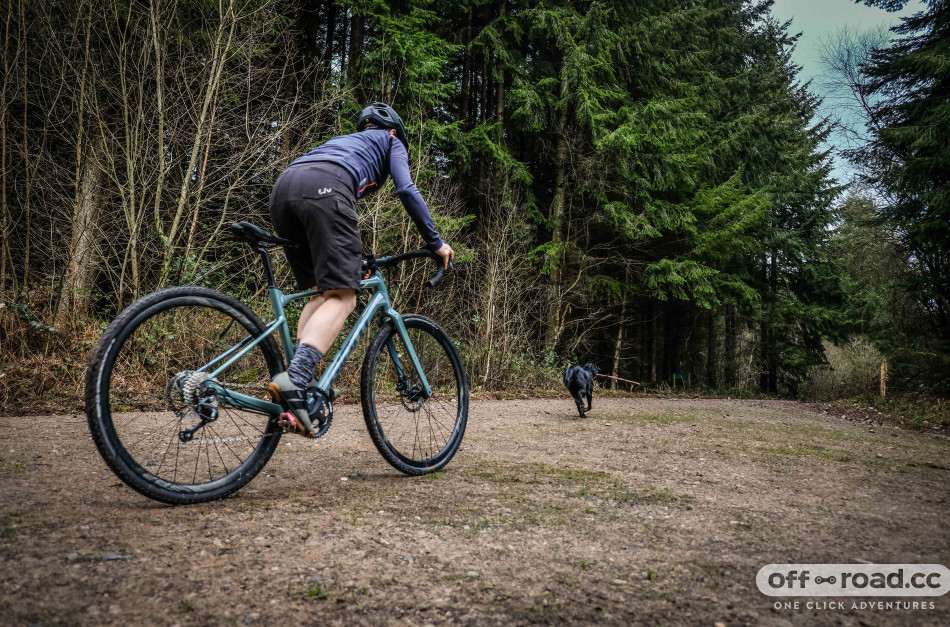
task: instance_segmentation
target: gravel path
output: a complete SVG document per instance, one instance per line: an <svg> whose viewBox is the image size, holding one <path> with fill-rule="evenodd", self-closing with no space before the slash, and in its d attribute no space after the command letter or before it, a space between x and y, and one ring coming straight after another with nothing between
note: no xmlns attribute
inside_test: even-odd
<svg viewBox="0 0 950 627"><path fill-rule="evenodd" d="M0 624L338 624L399 625L571 623L596 624L855 625L950 624L950 595L933 599L933 610L811 609L778 609L755 588L755 572L767 563L950 563L950 439L887 427L852 423L792 402L626 398L597 399L587 420L577 419L570 398L474 402L463 448L443 473L421 478L402 477L384 462L369 440L357 405L341 406L330 432L317 442L286 436L264 472L230 499L192 507L170 507L149 501L118 482L95 451L83 415L0 418Z"/></svg>

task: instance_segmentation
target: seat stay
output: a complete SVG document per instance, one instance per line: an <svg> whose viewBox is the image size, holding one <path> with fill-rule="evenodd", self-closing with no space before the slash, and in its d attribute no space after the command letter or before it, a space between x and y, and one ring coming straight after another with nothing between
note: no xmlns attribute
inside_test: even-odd
<svg viewBox="0 0 950 627"><path fill-rule="evenodd" d="M246 343L252 341L253 337L252 335L248 335L243 340L226 351L194 372L204 372L213 367L221 361L227 358L237 351L244 347Z"/></svg>
<svg viewBox="0 0 950 627"><path fill-rule="evenodd" d="M260 343L269 337L276 329L282 325L286 326L286 318L281 314L278 318L273 321L262 333L247 344L225 362L212 372L208 374L208 379L214 379L239 359ZM227 353L231 353L235 349L231 348ZM220 357L215 360L220 361Z"/></svg>

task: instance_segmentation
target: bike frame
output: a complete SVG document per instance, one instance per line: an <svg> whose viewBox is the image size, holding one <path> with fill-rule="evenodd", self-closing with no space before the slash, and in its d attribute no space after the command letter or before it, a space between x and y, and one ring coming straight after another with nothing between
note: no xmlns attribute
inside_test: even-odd
<svg viewBox="0 0 950 627"><path fill-rule="evenodd" d="M294 348L285 313L285 306L295 300L318 295L314 290L285 295L274 283L272 270L267 255L263 253L269 280L268 290L275 317L266 327L263 333L255 337L249 336L198 370L202 372L210 370L205 386L214 390L220 399L234 406L273 415L280 414L284 409L278 404L229 390L212 380L277 330L288 364L294 357ZM318 382L317 387L328 398L333 381L378 312L382 314L382 322L391 321L404 345L424 390L426 397L431 396L432 391L410 339L401 315L393 308L384 279L377 269L370 277L361 281L361 289L374 289L374 293ZM401 380L404 376L403 366L398 356L395 344L391 338L386 345Z"/></svg>

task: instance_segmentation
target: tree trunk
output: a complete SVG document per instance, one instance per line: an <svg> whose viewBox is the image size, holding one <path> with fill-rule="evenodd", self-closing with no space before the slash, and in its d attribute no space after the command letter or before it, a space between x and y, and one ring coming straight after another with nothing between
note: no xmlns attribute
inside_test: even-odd
<svg viewBox="0 0 950 627"><path fill-rule="evenodd" d="M459 119L466 128L469 126L470 96L471 66L471 59L469 49L471 42L471 33L472 11L470 8L466 14L466 23L463 36L462 70Z"/></svg>
<svg viewBox="0 0 950 627"><path fill-rule="evenodd" d="M663 354L661 371L664 380L675 384L672 378L676 368L674 354L674 345L676 341L675 335L673 329L673 314L669 305L664 307L663 340Z"/></svg>
<svg viewBox="0 0 950 627"><path fill-rule="evenodd" d="M553 349L558 340L560 301L559 291L561 278L561 268L564 224L566 220L566 188L567 144L566 140L567 110L565 106L561 106L558 118L556 153L556 165L554 195L551 212L551 250L548 255L554 257L546 262L550 264L547 308L545 324L545 344ZM567 64L562 62L560 73L560 99L562 103L566 99L568 87Z"/></svg>
<svg viewBox="0 0 950 627"><path fill-rule="evenodd" d="M345 9L340 17L340 32L338 48L339 60L339 74L341 78L345 78L346 74L348 58L347 55L348 51L349 29L351 21L348 17L348 13Z"/></svg>
<svg viewBox="0 0 950 627"><path fill-rule="evenodd" d="M504 114L504 94L505 70L501 55L496 55L496 71L497 77L495 112L498 128L496 140L500 145L503 138ZM501 0L499 10L499 19L504 19L506 12L506 0Z"/></svg>
<svg viewBox="0 0 950 627"><path fill-rule="evenodd" d="M480 86L480 91L479 122L483 124L487 121L488 97L488 85L490 78L488 52L484 50L484 55L482 61L482 78Z"/></svg>
<svg viewBox="0 0 950 627"><path fill-rule="evenodd" d="M638 312L638 351L639 361L637 370L638 380L643 381L648 380L648 358L647 347L648 337L646 331L646 320L644 314L644 306L641 302Z"/></svg>
<svg viewBox="0 0 950 627"><path fill-rule="evenodd" d="M657 326L656 322L657 318L656 305L652 301L650 306L649 337L649 379L651 384L657 384Z"/></svg>
<svg viewBox="0 0 950 627"><path fill-rule="evenodd" d="M363 52L364 30L364 19L362 15L358 14L354 8L354 13L351 19L347 68L347 81L350 87L354 89L354 96L361 107L363 103L362 91L359 88L359 77Z"/></svg>
<svg viewBox="0 0 950 627"><path fill-rule="evenodd" d="M619 371L621 354L624 335L626 310L628 297L627 290L624 290L622 298L620 314L618 320L618 328L615 340L612 372L613 376L619 376ZM612 386L615 390L618 385L618 381L613 381Z"/></svg>
<svg viewBox="0 0 950 627"><path fill-rule="evenodd" d="M56 316L57 326L70 322L70 316L74 319L84 317L88 309L96 262L96 243L98 239L98 230L97 225L99 209L98 195L102 182L102 172L99 162L99 156L103 150L101 135L95 131L91 150L82 160L82 171L78 183L72 218L72 232L68 263L60 294Z"/></svg>
<svg viewBox="0 0 950 627"><path fill-rule="evenodd" d="M727 388L732 388L736 386L736 353L737 343L736 314L735 307L731 304L726 306L725 319L725 370L724 383Z"/></svg>
<svg viewBox="0 0 950 627"><path fill-rule="evenodd" d="M152 31L152 40L155 59L155 75L157 131L155 135L158 157L156 162L157 176L153 209L155 229L160 235L163 231L161 216L161 202L165 177L167 170L165 159L166 150L165 145L166 140L165 136L164 71L164 63L163 54L165 50L165 42L159 38L162 30L154 2L150 6L150 27Z"/></svg>
<svg viewBox="0 0 950 627"><path fill-rule="evenodd" d="M23 110L23 154L25 177L25 193L23 210L25 215L25 229L22 288L25 293L29 290L29 281L31 238L31 172L29 146L27 134L28 126L28 64L27 53L28 47L24 44L23 51L23 77L22 88ZM21 0L20 7L20 15L23 32L21 41L27 42L27 27L25 13L25 1Z"/></svg>
<svg viewBox="0 0 950 627"><path fill-rule="evenodd" d="M7 267L7 260L11 253L9 241L9 211L7 201L7 129L6 120L8 84L11 73L9 57L10 25L13 10L12 3L7 3L3 47L3 74L2 93L0 93L0 242L3 246L0 250L0 294L6 289Z"/></svg>
<svg viewBox="0 0 950 627"><path fill-rule="evenodd" d="M777 373L778 367L776 349L776 334L774 329L770 324L769 333L768 374L768 389L770 393L777 394ZM773 250L770 263L770 291L773 304L777 301L777 252Z"/></svg>
<svg viewBox="0 0 950 627"><path fill-rule="evenodd" d="M327 7L327 11L325 24L326 28L325 43L324 49L322 57L323 61L322 66L325 74L329 74L332 67L333 50L337 18L338 7L336 2L330 2Z"/></svg>
<svg viewBox="0 0 950 627"><path fill-rule="evenodd" d="M316 100L318 96L318 83L321 83L322 74L319 63L320 53L317 44L318 36L321 32L324 23L321 12L326 3L318 0L301 0L297 5L296 20L300 35L300 43L294 52L296 73L302 78L298 79L301 85L298 95L306 101Z"/></svg>
<svg viewBox="0 0 950 627"><path fill-rule="evenodd" d="M480 96L479 119L480 124L484 124L487 120L488 98L489 91L488 86L490 80L488 52L485 50L482 65L482 79L480 89ZM478 189L482 190L486 189L486 157L479 155L478 162Z"/></svg>
<svg viewBox="0 0 950 627"><path fill-rule="evenodd" d="M96 196L101 183L101 170L98 163L102 145L102 138L99 129L94 129L92 135L95 139L91 153L84 156L85 89L89 60L92 19L92 7L90 3L90 15L87 21L83 67L80 79L78 105L78 129L76 139L76 172L74 182L75 193L71 223L71 238L67 265L60 292L55 319L58 327L66 326L71 311L74 316L83 317L87 312L94 265L94 250L98 204Z"/></svg>
<svg viewBox="0 0 950 627"><path fill-rule="evenodd" d="M770 361L770 346L769 325L767 321L772 304L769 291L768 282L768 259L762 258L761 283L765 292L763 300L765 307L764 316L760 323L760 353L759 376L759 384L761 392L768 392L769 388L768 365Z"/></svg>
<svg viewBox="0 0 950 627"><path fill-rule="evenodd" d="M707 353L706 370L706 385L713 388L718 387L718 318L716 310L710 310L708 318Z"/></svg>

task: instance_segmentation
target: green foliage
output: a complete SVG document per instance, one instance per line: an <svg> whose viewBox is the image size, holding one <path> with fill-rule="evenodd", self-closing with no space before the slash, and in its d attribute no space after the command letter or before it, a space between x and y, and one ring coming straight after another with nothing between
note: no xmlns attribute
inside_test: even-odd
<svg viewBox="0 0 950 627"><path fill-rule="evenodd" d="M716 270L701 265L695 261L689 260L680 261L669 259L664 259L649 266L645 272L646 284L656 298L663 301L674 298L693 302L700 307L709 308L718 303L713 286L712 279L718 274Z"/></svg>
<svg viewBox="0 0 950 627"><path fill-rule="evenodd" d="M14 316L33 330L41 332L47 336L54 336L60 332L56 327L48 324L34 314L28 305L6 301L0 301L0 310L6 310L13 313Z"/></svg>
<svg viewBox="0 0 950 627"><path fill-rule="evenodd" d="M912 345L921 328L926 328L927 315L915 296L910 265L900 244L889 228L878 219L878 210L869 198L853 195L845 199L839 210L841 221L832 241L831 251L839 267L841 285L844 293L843 314L847 332L858 335L868 335L878 347L889 353L903 345Z"/></svg>
<svg viewBox="0 0 950 627"><path fill-rule="evenodd" d="M28 150L8 150L9 219L8 284L24 279L26 229L23 155L39 155L30 230L67 242L75 229L60 201L75 198L76 146L91 152L97 127L105 142L81 161L102 167L98 246L90 271L91 310L107 317L156 285L177 282L221 287L246 298L260 295L257 259L222 237L228 222L245 218L266 225L270 187L287 162L303 149L353 129L355 114L370 100L387 100L406 120L414 180L428 202L438 229L472 265L443 298L464 313L452 322L474 382L554 381L565 354L590 359L637 380L679 373L734 383L740 361L749 372L766 372L769 391L792 390L808 367L823 360L821 340L858 327L881 343L897 343L906 318L917 324L929 303L941 303L946 255L946 124L929 136L922 130L947 116L945 42L937 6L907 28L930 35L878 58L881 93L906 94L881 110L880 148L909 155L879 175L900 200L883 214L891 239L873 242L879 228L847 217L832 239L836 194L822 143L829 129L816 119L817 101L798 80L790 56L795 37L769 16L769 3L737 0L616 2L559 0L345 0L251 0L224 16L218 2L171 0L153 8L162 19L157 53L146 6L133 3L93 24L88 67L82 44L47 53L45 41L79 41L88 18L72 4L38 0L25 9L43 28L29 31L31 100ZM390 186L361 203L366 250L381 254L418 245L413 226ZM71 260L47 244L29 259L34 276L60 276ZM69 85L54 90L44 76L80 76L88 68L87 111ZM211 62L219 33L226 39L233 21L234 34L219 66ZM56 294L37 297L50 311L27 322L56 319ZM12 76L6 102L16 102L25 76ZM922 291L915 310L907 304L911 279ZM162 85L166 116L159 134L158 86ZM489 273L496 282L491 303L484 290ZM41 205L37 188L59 205ZM277 258L278 275L285 281L288 270ZM916 264L909 276L890 270ZM207 99L207 120L196 121ZM129 67L147 68L133 78Z"/></svg>

